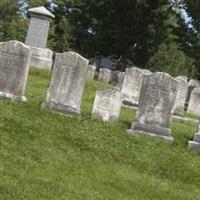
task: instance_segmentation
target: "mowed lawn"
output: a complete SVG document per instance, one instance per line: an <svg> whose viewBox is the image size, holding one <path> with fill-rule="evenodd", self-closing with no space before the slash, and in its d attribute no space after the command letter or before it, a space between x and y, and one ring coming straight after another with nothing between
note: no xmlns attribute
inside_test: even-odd
<svg viewBox="0 0 200 200"><path fill-rule="evenodd" d="M119 122L115 124L106 123L98 120L92 119L90 115L95 94L97 89L101 88L110 87L104 84L94 81L87 82L82 105L82 115L81 119L68 117L46 111L40 108L41 103L45 100L46 93L50 76L50 72L31 69L28 80L26 94L28 101L25 103L20 103L0 102L0 199L5 200L200 200L200 155L187 149L187 143L192 137L196 130L196 126L188 125L181 123L172 123L172 129L175 140L174 144L169 144L160 140L142 136L136 137L128 135L126 131L130 126L135 117L135 111L123 107Z"/></svg>

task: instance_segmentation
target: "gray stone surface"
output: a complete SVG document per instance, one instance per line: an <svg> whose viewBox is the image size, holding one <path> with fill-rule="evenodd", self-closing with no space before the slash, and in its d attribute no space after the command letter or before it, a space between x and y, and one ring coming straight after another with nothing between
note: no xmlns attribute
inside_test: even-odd
<svg viewBox="0 0 200 200"><path fill-rule="evenodd" d="M192 91L188 107L187 112L194 115L199 116L200 116L200 87L198 88L196 88Z"/></svg>
<svg viewBox="0 0 200 200"><path fill-rule="evenodd" d="M27 35L26 39L25 44L29 46L41 48L46 48L47 41L50 23L50 19L54 17L55 16L43 7L39 7L35 8L29 9L29 11L31 18Z"/></svg>
<svg viewBox="0 0 200 200"><path fill-rule="evenodd" d="M188 88L187 97L187 101L189 101L190 97L192 92L195 88L200 87L200 81L194 80L196 79L192 79L189 81Z"/></svg>
<svg viewBox="0 0 200 200"><path fill-rule="evenodd" d="M193 141L189 141L188 144L188 146L191 150L195 151L200 152L200 122L198 128L197 133L194 134Z"/></svg>
<svg viewBox="0 0 200 200"><path fill-rule="evenodd" d="M138 68L134 67L132 67L126 69L125 76L122 87L121 91L122 95L122 102L124 105L131 106L138 106L139 99L143 81L144 76L151 74L151 72L147 70L142 70Z"/></svg>
<svg viewBox="0 0 200 200"><path fill-rule="evenodd" d="M114 70L116 71L111 71L111 74L109 83L114 86L116 86L118 82L118 79L120 71Z"/></svg>
<svg viewBox="0 0 200 200"><path fill-rule="evenodd" d="M96 95L93 107L92 114L93 117L101 119L104 121L109 121L113 122L117 121L120 114L121 104L121 96L120 92L113 90L98 90Z"/></svg>
<svg viewBox="0 0 200 200"><path fill-rule="evenodd" d="M106 83L109 83L111 75L111 70L105 68L101 68L99 71L99 75L98 80Z"/></svg>
<svg viewBox="0 0 200 200"><path fill-rule="evenodd" d="M176 79L178 82L178 89L175 103L173 111L173 114L179 116L184 116L184 109L186 101L188 86L188 84L186 80L185 79L185 78L178 76L180 77L176 77Z"/></svg>
<svg viewBox="0 0 200 200"><path fill-rule="evenodd" d="M112 67L112 60L108 58L102 58L100 61L100 68L104 68L111 69Z"/></svg>
<svg viewBox="0 0 200 200"><path fill-rule="evenodd" d="M52 75L49 88L47 94L46 101L42 105L43 108L53 111L69 115L79 116L81 112L80 105L81 107L81 101L85 83L87 78L88 64L88 60L84 58L78 54L74 52L66 52L64 53L57 53L55 59Z"/></svg>
<svg viewBox="0 0 200 200"><path fill-rule="evenodd" d="M87 79L88 80L94 80L96 69L97 68L93 65L88 65Z"/></svg>
<svg viewBox="0 0 200 200"><path fill-rule="evenodd" d="M158 72L154 74L144 77L139 104L138 116L136 120L132 125L130 131L134 133L143 134L148 134L148 135L170 140L173 140L170 127L172 111L175 102L178 86L178 82L174 78L169 75L165 73Z"/></svg>
<svg viewBox="0 0 200 200"><path fill-rule="evenodd" d="M28 74L30 64L31 52L30 48L22 43L17 41L10 41L8 42L1 42L0 45L0 99L14 100L21 101L26 101L26 99L24 95Z"/></svg>
<svg viewBox="0 0 200 200"><path fill-rule="evenodd" d="M41 69L51 69L52 67L53 59L52 61L53 55L53 51L52 51L49 49L45 49L33 47L30 47L32 52L31 62L31 66L34 67Z"/></svg>
<svg viewBox="0 0 200 200"><path fill-rule="evenodd" d="M125 75L125 72L120 72L118 75L118 81L116 87L120 89L121 90L123 83Z"/></svg>

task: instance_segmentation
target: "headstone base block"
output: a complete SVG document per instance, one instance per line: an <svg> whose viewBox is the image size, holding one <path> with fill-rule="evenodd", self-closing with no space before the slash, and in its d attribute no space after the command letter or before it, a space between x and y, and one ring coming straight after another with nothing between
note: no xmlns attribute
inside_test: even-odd
<svg viewBox="0 0 200 200"><path fill-rule="evenodd" d="M17 96L12 94L1 92L0 93L0 99L10 101L19 101L26 102L27 100L28 99L24 96Z"/></svg>
<svg viewBox="0 0 200 200"><path fill-rule="evenodd" d="M173 143L174 139L171 135L171 129L163 128L161 127L141 124L137 122L134 122L131 127L132 128L128 130L128 132L136 134L141 134L148 135L152 137L155 137L166 140Z"/></svg>
<svg viewBox="0 0 200 200"><path fill-rule="evenodd" d="M200 143L193 141L189 141L188 144L188 148L192 150L193 151L200 152Z"/></svg>
<svg viewBox="0 0 200 200"><path fill-rule="evenodd" d="M41 106L42 106L42 108L50 111L66 115L71 116L79 117L81 113L79 112L81 111L73 107L59 104L54 103L50 102L43 102Z"/></svg>

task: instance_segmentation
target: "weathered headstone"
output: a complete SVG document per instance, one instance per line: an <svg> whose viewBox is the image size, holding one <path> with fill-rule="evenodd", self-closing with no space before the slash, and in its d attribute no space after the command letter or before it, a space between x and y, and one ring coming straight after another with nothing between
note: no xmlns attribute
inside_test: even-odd
<svg viewBox="0 0 200 200"><path fill-rule="evenodd" d="M118 82L118 78L120 71L118 71L114 70L116 71L111 71L110 82L111 85L116 86Z"/></svg>
<svg viewBox="0 0 200 200"><path fill-rule="evenodd" d="M189 141L188 146L191 150L200 152L200 122L199 124L197 133L194 134L193 141Z"/></svg>
<svg viewBox="0 0 200 200"><path fill-rule="evenodd" d="M97 68L93 65L88 65L87 79L88 80L94 80L96 69Z"/></svg>
<svg viewBox="0 0 200 200"><path fill-rule="evenodd" d="M121 96L120 92L113 90L98 90L96 95L93 107L92 116L96 118L102 119L104 121L109 121L113 122L117 121L120 114L121 104Z"/></svg>
<svg viewBox="0 0 200 200"><path fill-rule="evenodd" d="M184 116L184 110L187 94L188 84L186 80L181 77L176 77L176 79L178 82L178 89L175 103L173 111L173 114L177 116L181 116L180 117Z"/></svg>
<svg viewBox="0 0 200 200"><path fill-rule="evenodd" d="M192 92L195 88L200 87L200 81L199 81L192 79L189 81L188 87L187 98L186 100L189 101L190 97Z"/></svg>
<svg viewBox="0 0 200 200"><path fill-rule="evenodd" d="M109 83L111 75L111 70L105 68L101 68L99 71L99 75L98 80L106 83Z"/></svg>
<svg viewBox="0 0 200 200"><path fill-rule="evenodd" d="M65 114L79 116L81 111L80 107L83 91L87 76L88 66L88 60L84 58L78 54L73 52L66 52L64 53L57 53L55 59L51 80L49 88L47 94L46 101L42 105L42 107L51 111L59 112Z"/></svg>
<svg viewBox="0 0 200 200"><path fill-rule="evenodd" d="M165 73L157 72L157 73L144 77L139 104L138 116L135 122L131 125L130 133L146 134L151 136L158 137L168 140L173 140L171 133L170 125L172 112L173 107L175 102L178 84L174 78L169 75Z"/></svg>
<svg viewBox="0 0 200 200"><path fill-rule="evenodd" d="M120 72L118 75L118 81L116 87L120 89L121 90L123 83L125 75L125 72Z"/></svg>
<svg viewBox="0 0 200 200"><path fill-rule="evenodd" d="M199 116L200 116L200 87L198 88L196 88L192 91L189 103L187 112L194 115Z"/></svg>
<svg viewBox="0 0 200 200"><path fill-rule="evenodd" d="M138 68L134 67L132 67L126 69L125 77L123 83L121 92L122 94L122 102L124 105L131 106L138 106L139 99L143 81L144 76L151 74L151 72L147 70L142 70Z"/></svg>
<svg viewBox="0 0 200 200"><path fill-rule="evenodd" d="M102 58L100 61L100 68L104 68L111 69L112 67L112 60L108 58Z"/></svg>
<svg viewBox="0 0 200 200"><path fill-rule="evenodd" d="M188 78L185 76L180 76L182 75L175 77L179 79L180 78L186 81L187 83Z"/></svg>
<svg viewBox="0 0 200 200"><path fill-rule="evenodd" d="M16 41L10 41L8 42L1 42L0 45L0 99L4 99L20 101L26 101L26 97L24 96L25 90L28 74L30 63L31 55L31 51L29 47L20 42Z"/></svg>
<svg viewBox="0 0 200 200"><path fill-rule="evenodd" d="M28 10L30 14L31 18L27 35L26 39L25 44L31 47L32 53L31 66L33 66L39 68L46 68L51 69L52 65L52 59L53 53L50 49L46 49L48 35L50 23L52 18L54 18L54 15L45 8L43 7L38 7L36 8L32 8Z"/></svg>

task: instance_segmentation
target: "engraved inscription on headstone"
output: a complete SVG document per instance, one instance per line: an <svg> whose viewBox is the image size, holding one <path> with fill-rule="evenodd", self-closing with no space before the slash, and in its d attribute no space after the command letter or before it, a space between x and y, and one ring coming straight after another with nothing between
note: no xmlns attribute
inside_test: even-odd
<svg viewBox="0 0 200 200"><path fill-rule="evenodd" d="M132 133L140 133L158 137L169 140L174 140L171 136L171 131L170 127L171 117L172 110L174 105L178 86L178 82L173 78L169 74L159 72L154 74L144 77L139 104L139 112L138 116L136 120L132 125L130 131Z"/></svg>
<svg viewBox="0 0 200 200"><path fill-rule="evenodd" d="M31 55L31 50L26 46L22 43L17 41L11 41L7 42L1 42L0 45L0 98L3 99L22 101L26 101L26 99L24 95L25 91L26 82L27 80L30 63Z"/></svg>
<svg viewBox="0 0 200 200"><path fill-rule="evenodd" d="M112 122L117 121L120 114L121 104L121 96L120 92L113 90L107 90L103 89L105 90L98 90L96 95L93 107L92 116L96 118L102 119L104 121L110 121Z"/></svg>
<svg viewBox="0 0 200 200"><path fill-rule="evenodd" d="M85 83L87 77L88 65L88 60L84 58L78 54L73 52L67 52L63 53L57 53L56 55L50 85L47 94L46 102L42 103L42 107L53 111L71 115L80 115L80 109L81 101Z"/></svg>

